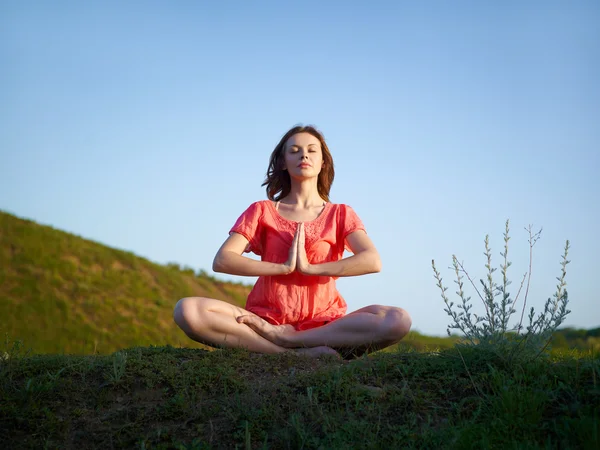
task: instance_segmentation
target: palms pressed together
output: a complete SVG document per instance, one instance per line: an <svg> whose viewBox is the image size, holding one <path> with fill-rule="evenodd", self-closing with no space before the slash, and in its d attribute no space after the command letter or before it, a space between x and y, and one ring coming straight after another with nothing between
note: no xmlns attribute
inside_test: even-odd
<svg viewBox="0 0 600 450"><path fill-rule="evenodd" d="M308 260L305 247L305 234L304 223L300 222L296 230L291 247L290 247L288 259L285 264L288 268L290 274L296 270L303 274L310 275L310 270L311 266Z"/></svg>

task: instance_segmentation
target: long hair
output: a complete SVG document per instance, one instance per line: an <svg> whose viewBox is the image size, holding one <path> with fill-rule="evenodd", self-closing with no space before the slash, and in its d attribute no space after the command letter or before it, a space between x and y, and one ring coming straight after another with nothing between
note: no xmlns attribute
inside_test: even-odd
<svg viewBox="0 0 600 450"><path fill-rule="evenodd" d="M324 165L321 170L318 176L317 187L320 197L329 203L329 194L334 178L334 168L333 159L323 136L314 126L308 125L305 126L299 125L290 129L281 139L273 151L271 155L265 180L261 186L266 186L267 197L273 201L278 201L288 195L291 189L291 180L288 171L284 169L284 155L286 143L291 136L300 133L308 133L315 137L319 140L321 146Z"/></svg>

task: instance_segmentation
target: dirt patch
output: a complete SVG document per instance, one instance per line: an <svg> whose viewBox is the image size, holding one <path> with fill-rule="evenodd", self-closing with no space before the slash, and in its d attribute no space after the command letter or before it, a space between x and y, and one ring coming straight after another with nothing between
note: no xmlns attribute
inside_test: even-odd
<svg viewBox="0 0 600 450"><path fill-rule="evenodd" d="M111 268L112 270L121 271L126 270L126 267L121 263L117 260L116 260L111 264Z"/></svg>
<svg viewBox="0 0 600 450"><path fill-rule="evenodd" d="M128 318L133 318L135 317L134 313L130 310L119 306L119 307L116 308L115 313L117 315Z"/></svg>
<svg viewBox="0 0 600 450"><path fill-rule="evenodd" d="M76 256L72 255L63 255L61 259L69 262L79 269L80 266L80 261Z"/></svg>
<svg viewBox="0 0 600 450"><path fill-rule="evenodd" d="M162 288L153 272L152 272L147 268L142 266L138 272L144 279L144 280L151 288L155 288L159 294L162 298L166 297L166 293Z"/></svg>

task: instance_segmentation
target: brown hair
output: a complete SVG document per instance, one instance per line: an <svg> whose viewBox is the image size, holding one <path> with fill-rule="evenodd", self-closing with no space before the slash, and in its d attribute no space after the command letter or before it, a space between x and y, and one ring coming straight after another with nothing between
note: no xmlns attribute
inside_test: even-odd
<svg viewBox="0 0 600 450"><path fill-rule="evenodd" d="M320 143L322 151L322 156L324 164L318 176L317 187L320 197L329 203L329 194L334 178L334 168L333 159L323 136L314 126L308 125L305 126L299 125L290 129L281 139L273 151L271 155L265 180L261 186L266 186L267 195L270 200L277 201L288 195L291 189L291 181L289 173L284 168L284 153L287 140L294 135L300 133L308 133L318 139Z"/></svg>

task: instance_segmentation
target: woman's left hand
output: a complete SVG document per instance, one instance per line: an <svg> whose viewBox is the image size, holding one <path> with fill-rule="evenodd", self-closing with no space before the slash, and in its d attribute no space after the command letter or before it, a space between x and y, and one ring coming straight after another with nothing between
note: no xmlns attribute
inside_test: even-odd
<svg viewBox="0 0 600 450"><path fill-rule="evenodd" d="M301 273L307 275L311 275L312 266L309 262L307 257L305 245L305 234L304 223L301 223L298 225L299 229L299 234L297 254L296 269Z"/></svg>

